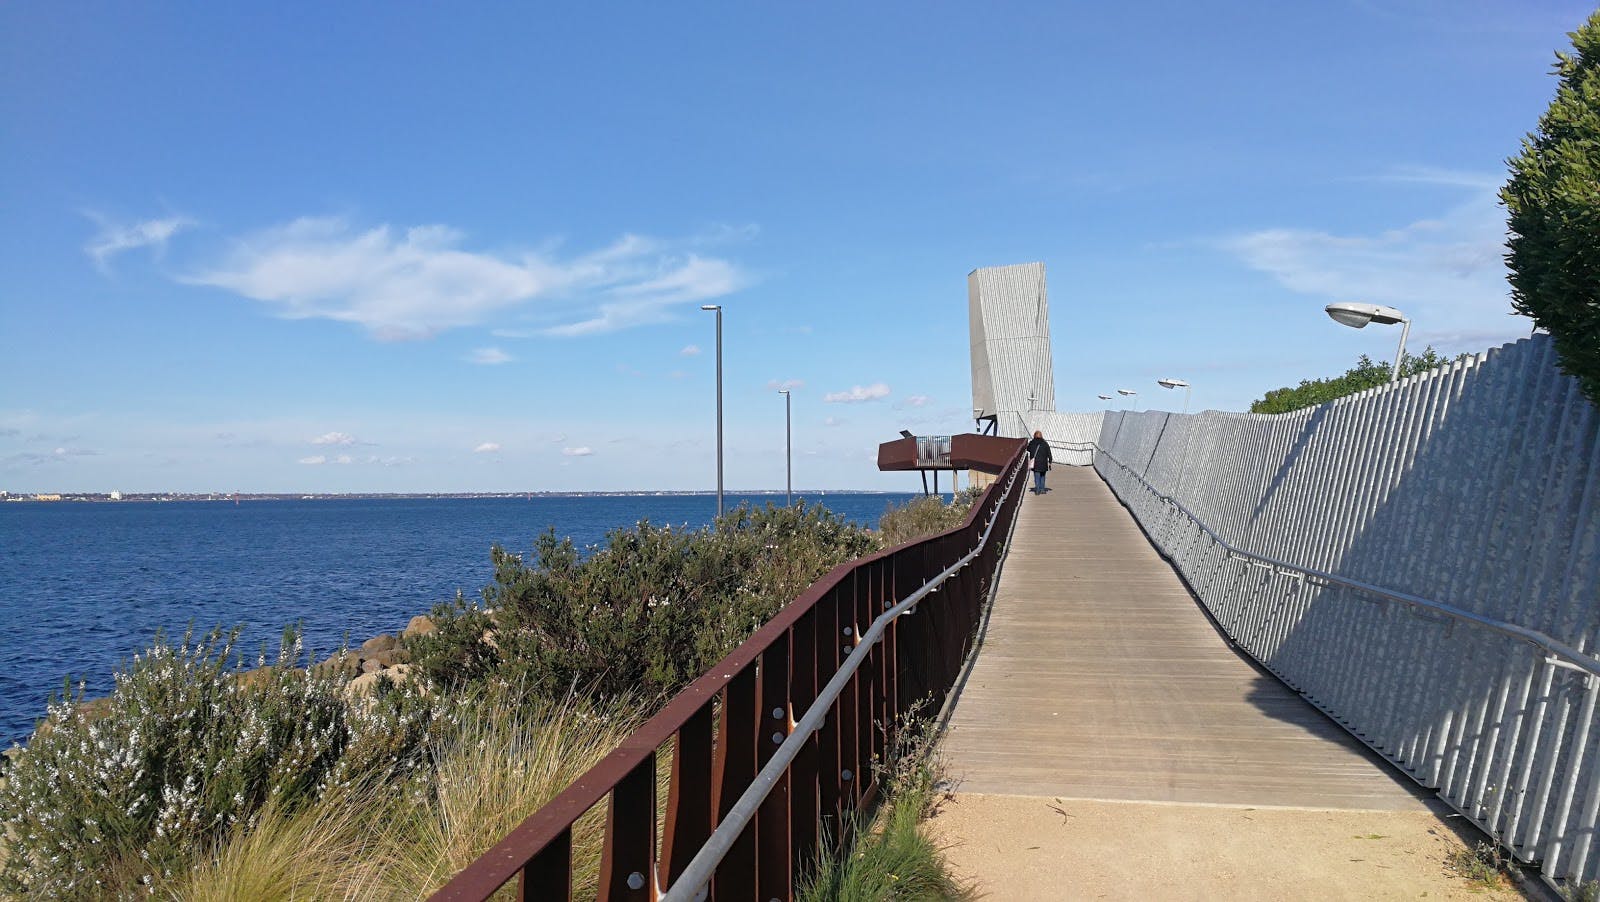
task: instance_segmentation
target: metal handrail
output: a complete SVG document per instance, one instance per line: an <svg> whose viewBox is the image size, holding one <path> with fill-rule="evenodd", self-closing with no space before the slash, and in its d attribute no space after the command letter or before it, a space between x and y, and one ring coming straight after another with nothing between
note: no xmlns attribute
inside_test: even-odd
<svg viewBox="0 0 1600 902"><path fill-rule="evenodd" d="M892 621L910 611L920 601L937 590L943 583L966 567L982 553L1000 516L1001 505L997 504L991 512L981 537L972 550L914 592L879 615L866 630L856 637L856 645L789 734L738 800L729 810L675 883L661 894L661 902L697 902L706 898L705 891L720 864L809 739L823 724L832 706ZM1002 493L1002 500L1011 494L1021 468L1014 468Z"/></svg>
<svg viewBox="0 0 1600 902"><path fill-rule="evenodd" d="M1545 633L1505 621L1483 616L1449 604L1294 564L1239 548L1223 538L1174 498L1159 491L1140 474L1094 442L1052 442L1051 445L1082 446L1071 450L1089 450L1108 459L1133 477L1159 500L1171 506L1190 520L1208 537L1223 548L1228 556L1261 563L1280 571L1288 571L1392 601L1442 614L1454 620L1481 627L1532 644L1563 665L1600 677L1600 661Z"/></svg>

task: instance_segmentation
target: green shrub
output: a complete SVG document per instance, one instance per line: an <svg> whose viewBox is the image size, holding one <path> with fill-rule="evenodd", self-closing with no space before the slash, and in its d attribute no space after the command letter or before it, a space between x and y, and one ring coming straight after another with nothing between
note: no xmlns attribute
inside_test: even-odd
<svg viewBox="0 0 1600 902"><path fill-rule="evenodd" d="M641 522L634 527L613 531L586 555L550 530L536 540L531 563L498 547L493 550L494 583L484 590L481 607L459 603L435 609L436 636L407 642L414 662L433 682L457 687L486 679L527 687L534 695L557 696L576 686L608 696L626 693L661 695L676 691L712 666L809 585L837 565L877 549L877 538L822 507L740 507L719 518L712 527L690 530Z"/></svg>
<svg viewBox="0 0 1600 902"><path fill-rule="evenodd" d="M1534 132L1524 139L1521 153L1508 161L1512 175L1500 194L1509 214L1508 264L1513 306L1551 333L1564 370L1578 379L1589 399L1600 405L1600 12L1595 12L1571 36L1574 53L1558 53L1554 73L1561 79L1555 97Z"/></svg>
<svg viewBox="0 0 1600 902"><path fill-rule="evenodd" d="M1263 398L1252 403L1250 413L1278 414L1315 406L1369 389L1383 386L1390 382L1392 370L1391 365L1374 362L1365 354L1358 358L1357 365L1340 376L1314 380L1302 380L1298 387L1277 389L1267 392ZM1449 360L1436 353L1430 345L1421 355L1404 355L1400 369L1401 378L1420 374L1446 364ZM1462 359L1471 355L1463 353L1455 359Z"/></svg>
<svg viewBox="0 0 1600 902"><path fill-rule="evenodd" d="M880 518L879 529L882 542L885 547L893 547L915 539L952 529L963 523L972 505L982 494L982 489L968 489L956 494L947 505L939 496L926 496L913 499L901 505L891 505Z"/></svg>
<svg viewBox="0 0 1600 902"><path fill-rule="evenodd" d="M137 886L154 887L182 869L198 849L208 849L251 820L265 805L289 809L319 795L326 787L381 782L422 765L437 704L416 690L389 687L357 706L345 701L346 680L328 671L298 669L302 656L299 634L290 630L273 665L241 675L233 650L234 635L214 631L195 642L191 634L175 645L161 638L118 673L110 697L85 703L81 696L59 698L8 771L0 796L0 826L9 847L0 878L0 891L37 897L94 898L123 894Z"/></svg>

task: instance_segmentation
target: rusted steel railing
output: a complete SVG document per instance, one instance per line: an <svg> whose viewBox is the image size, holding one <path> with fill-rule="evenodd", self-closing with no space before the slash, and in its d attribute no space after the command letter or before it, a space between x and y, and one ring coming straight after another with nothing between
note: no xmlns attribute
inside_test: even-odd
<svg viewBox="0 0 1600 902"><path fill-rule="evenodd" d="M736 840L726 846L708 886L687 888L687 898L791 900L797 876L812 863L824 837L841 838L849 830L851 813L872 805L879 792L874 765L893 747L901 713L925 698L940 706L959 676L1021 498L1022 443L1019 439L1001 473L958 528L841 565L819 580L717 665L681 692L613 752L435 893L434 900L484 900L515 880L519 900L569 899L573 888L573 824L604 800L606 809L598 892L600 900L654 900L675 884L812 707L854 652L861 658L815 729L788 750L794 757L774 781ZM668 748L672 757L664 822L658 821L657 757ZM875 627L874 622L943 574L943 583L903 614Z"/></svg>

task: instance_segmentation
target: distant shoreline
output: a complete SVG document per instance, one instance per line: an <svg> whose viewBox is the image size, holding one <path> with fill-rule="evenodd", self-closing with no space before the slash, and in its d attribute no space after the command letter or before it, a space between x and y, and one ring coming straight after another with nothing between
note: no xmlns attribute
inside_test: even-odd
<svg viewBox="0 0 1600 902"><path fill-rule="evenodd" d="M715 497L716 491L623 490L619 491L562 491L363 493L181 493L125 493L115 498L109 493L29 493L0 496L0 502L13 503L25 502L47 504L61 503L196 502L294 501L313 500L421 500L613 497ZM873 495L911 494L903 491L852 489L811 489L792 492L797 498L823 497L829 494ZM749 496L770 497L785 496L784 490L724 490L724 496Z"/></svg>

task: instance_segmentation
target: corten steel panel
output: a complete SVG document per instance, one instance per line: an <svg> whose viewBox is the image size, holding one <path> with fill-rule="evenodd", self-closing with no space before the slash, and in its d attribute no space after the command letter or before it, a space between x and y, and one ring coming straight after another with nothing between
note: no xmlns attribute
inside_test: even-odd
<svg viewBox="0 0 1600 902"><path fill-rule="evenodd" d="M1183 506L1229 542L1247 551L1430 599L1538 631L1592 655L1600 635L1600 414L1561 371L1548 336L1536 336L1436 370L1306 410L1283 415L1106 413L1098 442L1107 452L1095 465L1239 645L1328 713L1527 860L1540 861L1551 879L1579 882L1600 877L1600 862L1592 838L1600 812L1600 731L1593 722L1597 680L1548 664L1526 644L1349 591L1293 579L1228 558L1133 475Z"/></svg>
<svg viewBox="0 0 1600 902"><path fill-rule="evenodd" d="M1023 444L1021 439L970 434L953 435L951 442L952 450L951 467L938 469L974 470L994 474L1000 473ZM920 469L916 463L916 439L901 438L890 442L880 443L878 451L878 467L880 471L907 471Z"/></svg>

